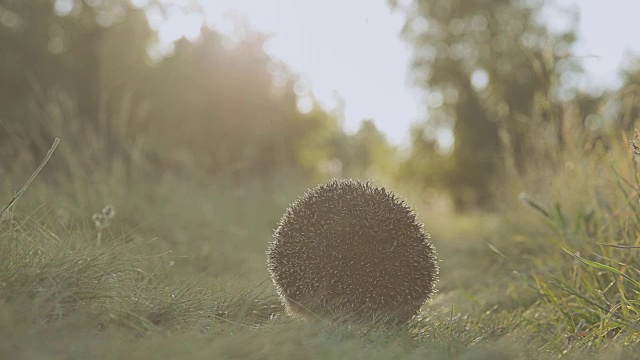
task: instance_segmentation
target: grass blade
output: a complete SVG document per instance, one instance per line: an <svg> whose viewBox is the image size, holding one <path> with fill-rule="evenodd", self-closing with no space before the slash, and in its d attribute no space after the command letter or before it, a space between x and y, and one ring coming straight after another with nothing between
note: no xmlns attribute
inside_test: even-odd
<svg viewBox="0 0 640 360"><path fill-rule="evenodd" d="M32 174L23 187L18 191L7 205L0 212L0 219L2 219L4 215L17 201L23 194L32 182L48 162L60 142L60 138L55 138L54 142L41 163Z"/></svg>

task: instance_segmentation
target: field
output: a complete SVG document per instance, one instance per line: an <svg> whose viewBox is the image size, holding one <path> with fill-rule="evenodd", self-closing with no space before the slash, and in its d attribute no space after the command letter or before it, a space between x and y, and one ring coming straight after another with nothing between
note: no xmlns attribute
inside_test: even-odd
<svg viewBox="0 0 640 360"><path fill-rule="evenodd" d="M566 154L565 171L540 175L544 180L528 193L526 182L504 189L505 204L497 212L457 214L439 202L428 202L408 185L377 181L395 191L416 208L438 251L441 270L438 292L424 307L420 316L406 326L386 329L289 318L284 312L267 272L265 253L273 230L288 204L316 183L284 171L266 180L239 180L229 173L212 178L178 171L159 173L145 171L147 164L122 161L117 157L80 166L104 148L96 145L77 152L78 144L64 138L24 193L18 193L40 161L13 147L10 173L1 174L1 205L15 203L3 213L0 235L0 358L11 359L281 358L444 359L638 358L639 275L638 264L639 186L634 155L624 134L614 134L611 149Z"/></svg>
<svg viewBox="0 0 640 360"><path fill-rule="evenodd" d="M640 61L623 15L636 13L629 1L617 13L605 14L591 2L541 0L511 1L380 0L367 2L150 0L0 0L0 359L640 359L640 132ZM307 190L335 178L368 180L394 193L411 205L435 246L440 270L436 293L422 305L435 273L432 250L411 211L384 192L341 192L317 211L287 211ZM280 252L286 263L283 279L297 289L287 304L299 302L309 319L288 315L269 274L276 267L266 261L281 233L283 213L298 220L286 236L295 245ZM359 314L340 318L346 308Z"/></svg>

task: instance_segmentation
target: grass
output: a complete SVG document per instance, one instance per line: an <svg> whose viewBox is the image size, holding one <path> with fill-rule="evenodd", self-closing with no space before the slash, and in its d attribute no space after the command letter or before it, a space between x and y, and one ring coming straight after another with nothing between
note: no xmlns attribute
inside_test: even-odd
<svg viewBox="0 0 640 360"><path fill-rule="evenodd" d="M75 128L36 178L14 195L36 164L26 156L15 157L10 177L3 179L0 204L7 204L0 226L0 358L134 358L249 358L340 358L371 359L410 358L461 359L638 358L639 333L640 249L639 184L634 156L624 139L610 150L597 154L564 154L573 165L555 174L546 190L521 196L522 204L510 203L498 213L457 215L419 200L409 189L400 190L416 208L435 242L441 262L439 292L414 322L403 328L380 329L296 320L286 316L267 275L265 252L273 229L287 205L312 184L284 170L277 178L238 181L231 173L212 178L192 173L154 171L141 156L133 159L106 153L98 135L86 136L83 129ZM110 205L115 211L113 216L92 217Z"/></svg>

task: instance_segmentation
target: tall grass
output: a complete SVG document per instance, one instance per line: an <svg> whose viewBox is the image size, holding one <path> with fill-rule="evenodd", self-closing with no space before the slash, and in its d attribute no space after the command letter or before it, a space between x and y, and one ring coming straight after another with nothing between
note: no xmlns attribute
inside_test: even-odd
<svg viewBox="0 0 640 360"><path fill-rule="evenodd" d="M4 189L15 188L33 164L33 157L15 155L27 151L29 143L40 141L38 137L59 136L63 139L54 156L49 151L50 164L40 174L41 166L14 197L0 197L5 204L0 225L0 302L12 313L30 314L26 320L33 324L54 323L82 314L83 331L98 331L115 327L141 333L173 328L208 329L218 323L252 326L263 323L280 310L279 302L266 283L266 268L259 269L270 233L264 225L274 223L278 215L270 208L283 206L290 199L280 198L281 204L274 204L274 196L261 196L267 184L233 184L223 177L213 183L199 175L197 179L186 180L183 174L174 171L161 174L146 154L135 155L141 140L123 130L126 120L103 120L98 126L75 117L62 100L48 105L48 113L41 125L45 130L34 133L16 126L9 133L13 142L2 144L1 153L14 157L2 165L11 176L2 180ZM241 278L243 285L233 285L231 281ZM107 215L99 210L109 204ZM20 319L7 319L12 324Z"/></svg>
<svg viewBox="0 0 640 360"><path fill-rule="evenodd" d="M621 140L613 141L611 150L597 155L591 154L579 156L569 170L555 176L552 188L563 194L554 201L544 203L523 195L523 201L541 217L549 232L536 234L536 242L552 250L532 260L533 268L530 278L530 285L543 297L541 307L549 309L546 313L539 312L536 321L545 329L555 328L554 332L563 331L565 336L548 343L555 350L565 353L576 347L595 349L613 344L640 344L640 309L638 299L640 292L640 219L639 196L640 186L636 156L623 133Z"/></svg>
<svg viewBox="0 0 640 360"><path fill-rule="evenodd" d="M581 358L586 354L608 359L629 356L638 345L638 264L640 224L638 194L640 190L635 159L625 140L612 141L612 149L589 153L578 151L564 154L564 170L546 176L550 186L522 187L532 194L523 197L529 208L508 203L505 211L495 214L453 215L411 197L438 250L442 272L438 294L408 327L383 330L287 319L269 281L264 255L274 226L289 203L311 184L296 174L284 170L268 178L241 179L233 173L210 175L179 161L167 163L153 154L161 139L152 139L128 120L127 110L117 119L102 119L99 125L78 119L64 98L48 104L42 142L61 137L57 151L0 223L0 358L74 357L79 358L422 358L493 359L565 357ZM34 139L28 129L12 128L12 141L0 144L4 174L0 205L9 204L44 155L42 145L35 146L35 157L23 145Z"/></svg>

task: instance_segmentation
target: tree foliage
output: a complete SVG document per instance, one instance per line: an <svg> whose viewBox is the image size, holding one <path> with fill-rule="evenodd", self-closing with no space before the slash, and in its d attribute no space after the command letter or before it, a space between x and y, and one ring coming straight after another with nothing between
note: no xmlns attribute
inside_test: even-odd
<svg viewBox="0 0 640 360"><path fill-rule="evenodd" d="M297 108L296 77L264 52L265 36L249 31L242 41L230 47L215 30L203 27L197 40L181 39L165 46L174 48L163 57L153 56L152 48L159 45L159 38L150 25L148 14L150 9L163 14L165 1L150 1L141 9L126 1L65 1L43 0L25 2L6 0L0 4L0 41L4 45L0 57L0 82L4 84L0 101L0 139L9 137L9 132L22 127L25 139L36 141L35 138L69 137L76 125L87 129L76 132L85 138L74 147L80 152L87 144L87 131L108 143L106 157L117 154L130 157L142 148L143 155L160 168L190 168L212 173L236 173L244 176L267 175L286 167L300 169L309 174L316 172L321 161L341 156L331 147L342 134L336 118L316 105L311 112L303 113ZM61 118L54 127L52 118Z"/></svg>
<svg viewBox="0 0 640 360"><path fill-rule="evenodd" d="M531 165L563 145L561 108L559 104L562 89L559 83L559 74L578 70L571 57L563 57L575 40L575 33L570 29L563 33L554 33L541 21L542 3L538 1L492 0L465 1L457 0L420 0L406 7L390 2L406 14L407 20L403 34L414 47L414 75L417 84L428 91L427 102L429 106L429 129L448 127L454 130L455 140L450 170L446 175L446 184L459 208L470 206L491 207L493 200L491 193L508 172L523 175ZM549 140L540 145L540 136ZM414 145L414 152L425 148ZM413 139L421 142L422 136Z"/></svg>

